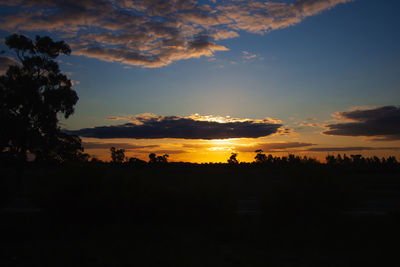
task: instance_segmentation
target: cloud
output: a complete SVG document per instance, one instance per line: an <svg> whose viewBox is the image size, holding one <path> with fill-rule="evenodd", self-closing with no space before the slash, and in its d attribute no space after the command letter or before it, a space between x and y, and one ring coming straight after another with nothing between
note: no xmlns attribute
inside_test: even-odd
<svg viewBox="0 0 400 267"><path fill-rule="evenodd" d="M193 119L191 120L201 121L218 122L222 123L231 122L261 122L259 123L267 122L275 124L281 124L282 122L281 120L274 118L266 117L263 119L257 120L246 118L236 118L229 116L202 115L198 114L199 113L195 113L188 116L181 118ZM107 117L107 120L121 120L128 121L135 124L142 124L142 121L146 121L152 119L157 119L163 117L153 113L142 113L142 114L122 116L117 116Z"/></svg>
<svg viewBox="0 0 400 267"><path fill-rule="evenodd" d="M242 51L242 57L244 60L248 60L253 59L259 57L255 54L253 54L247 51Z"/></svg>
<svg viewBox="0 0 400 267"><path fill-rule="evenodd" d="M236 146L235 150L239 152L253 152L256 150L260 149L264 151L265 152L278 152L282 150L284 150L296 148L301 148L310 146L315 145L311 143L293 142L277 142L275 143L265 143L257 144L249 146Z"/></svg>
<svg viewBox="0 0 400 267"><path fill-rule="evenodd" d="M144 145L125 143L103 142L82 142L82 144L84 148L89 150L96 149L105 149L109 150L112 146L118 149L123 149L127 152L133 152L136 154L147 154L151 153L162 154L176 154L187 153L188 151L181 149L162 149L160 145Z"/></svg>
<svg viewBox="0 0 400 267"><path fill-rule="evenodd" d="M317 123L303 122L298 124L300 125L298 126L305 127L312 127L310 128L322 127Z"/></svg>
<svg viewBox="0 0 400 267"><path fill-rule="evenodd" d="M132 150L147 148L156 148L160 146L158 145L142 145L123 143L112 143L92 142L82 142L83 147L86 149L110 149L111 147L115 147L119 149Z"/></svg>
<svg viewBox="0 0 400 267"><path fill-rule="evenodd" d="M83 0L79 1L73 0L56 1L52 0L16 0L10 1L0 0L0 6L14 6L7 9L8 13L0 17L0 30L11 32L25 31L30 32L47 31L67 40L73 49L73 54L111 62L117 62L128 65L152 68L165 66L177 61L194 58L205 57L212 57L219 51L228 51L227 47L217 44L219 40L235 38L243 31L260 34L294 25L307 18L352 0L308 0L282 1L275 0L265 1L212 1L207 3L191 0Z"/></svg>
<svg viewBox="0 0 400 267"><path fill-rule="evenodd" d="M188 117L166 116L156 116L147 114L144 116L134 116L128 123L112 126L103 126L91 128L86 128L78 130L66 132L84 137L107 138L123 138L146 139L176 138L187 139L217 139L240 138L255 138L267 136L277 133L282 124L266 119L262 120L238 119L232 118L227 121L223 121L219 122L211 120L204 120ZM196 117L201 117L198 113Z"/></svg>
<svg viewBox="0 0 400 267"><path fill-rule="evenodd" d="M344 112L339 112L333 115L339 120L339 123L326 125L327 130L322 133L327 135L350 136L362 136L371 138L378 141L383 141L400 140L400 106L384 106L368 109L360 109L360 108Z"/></svg>
<svg viewBox="0 0 400 267"><path fill-rule="evenodd" d="M211 33L211 38L212 36L214 40L219 41L217 40L229 39L239 37L239 35L236 31L224 30L218 30L220 31L215 31L212 35Z"/></svg>
<svg viewBox="0 0 400 267"><path fill-rule="evenodd" d="M200 144L182 144L183 149L184 148L197 149L209 148L215 146L214 144L202 143Z"/></svg>
<svg viewBox="0 0 400 267"><path fill-rule="evenodd" d="M13 58L2 56L0 56L0 75L1 75L5 74L8 69L9 65L13 65L18 64Z"/></svg>
<svg viewBox="0 0 400 267"><path fill-rule="evenodd" d="M182 150L164 149L161 149L157 150L151 150L145 151L141 151L139 152L147 154L149 153L162 154L169 154L167 155L176 154L188 153L188 151Z"/></svg>
<svg viewBox="0 0 400 267"><path fill-rule="evenodd" d="M291 26L299 23L307 17L321 13L322 11L330 9L341 3L346 3L353 0L299 0L286 2L278 1L233 1L226 5L222 5L217 7L225 17L227 20L232 22L228 24L234 29L243 30L254 33L263 33Z"/></svg>
<svg viewBox="0 0 400 267"><path fill-rule="evenodd" d="M316 118L311 118L307 119L301 122L296 122L294 123L300 127L309 127L314 128L319 127L323 128L323 125L317 122L319 120Z"/></svg>
<svg viewBox="0 0 400 267"><path fill-rule="evenodd" d="M341 152L360 151L365 151L384 150L400 150L400 147L318 147L316 148L311 148L306 150L306 151L315 152Z"/></svg>
<svg viewBox="0 0 400 267"><path fill-rule="evenodd" d="M288 152L341 152L364 151L377 151L381 150L392 151L396 151L400 150L400 147L367 147L363 146L355 147L316 147L306 148L311 146L315 146L318 144L299 142L276 142L272 143L265 143L243 144L229 144L231 143L223 144L204 143L196 144L182 144L182 148L195 149L204 149L215 150L220 149L225 151L246 152L254 153L256 150L260 149L267 153Z"/></svg>

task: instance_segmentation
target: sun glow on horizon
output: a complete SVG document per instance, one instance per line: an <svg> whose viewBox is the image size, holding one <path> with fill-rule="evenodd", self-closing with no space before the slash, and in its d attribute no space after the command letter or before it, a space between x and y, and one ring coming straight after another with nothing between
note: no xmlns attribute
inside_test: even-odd
<svg viewBox="0 0 400 267"><path fill-rule="evenodd" d="M238 138L224 139L202 140L176 139L112 139L82 138L86 153L101 160L106 161L110 161L110 147L113 146L118 149L125 148L125 154L127 158L134 157L147 161L149 160L149 153L155 153L158 155L168 154L170 162L190 162L195 163L226 162L232 153L238 153L238 160L241 162L253 162L257 149L262 149L264 153L282 157L290 154L294 154L301 157L305 156L315 158L324 162L326 155L339 154L361 154L365 156L376 156L380 157L392 155L400 159L400 149L395 150L396 142L391 143L393 146L390 152L384 148L347 151L325 151L309 150L310 148L327 147L332 147L332 144L321 142L328 137L322 136L318 143L314 138L313 143L301 142L296 138L288 139L283 137L253 138ZM363 140L361 137L348 143L344 143L345 148L359 146L362 148ZM385 146L390 147L389 143Z"/></svg>

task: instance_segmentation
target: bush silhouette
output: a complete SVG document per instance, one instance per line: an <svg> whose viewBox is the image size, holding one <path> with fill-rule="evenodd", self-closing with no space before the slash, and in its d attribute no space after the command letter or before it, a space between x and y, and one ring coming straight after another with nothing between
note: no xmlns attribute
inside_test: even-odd
<svg viewBox="0 0 400 267"><path fill-rule="evenodd" d="M150 153L149 156L149 161L148 163L153 165L156 164L166 164L168 163L168 159L169 155L167 154L161 155L163 156L158 156L154 153Z"/></svg>
<svg viewBox="0 0 400 267"><path fill-rule="evenodd" d="M228 164L237 164L239 163L237 159L238 153L231 153L231 155L229 159L228 160Z"/></svg>
<svg viewBox="0 0 400 267"><path fill-rule="evenodd" d="M266 156L261 149L254 151L258 154L255 157L255 161L258 163L265 163L267 161L267 157Z"/></svg>
<svg viewBox="0 0 400 267"><path fill-rule="evenodd" d="M116 149L115 147L111 147L110 149L111 155L112 163L116 163L119 164L124 162L125 156L125 150L123 149Z"/></svg>

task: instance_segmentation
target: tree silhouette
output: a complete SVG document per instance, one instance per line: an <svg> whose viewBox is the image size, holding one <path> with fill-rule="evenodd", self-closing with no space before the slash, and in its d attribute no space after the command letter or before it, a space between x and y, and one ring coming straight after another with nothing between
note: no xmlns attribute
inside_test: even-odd
<svg viewBox="0 0 400 267"><path fill-rule="evenodd" d="M157 162L157 158L155 153L150 153L149 156L149 164L155 164Z"/></svg>
<svg viewBox="0 0 400 267"><path fill-rule="evenodd" d="M228 160L228 164L237 164L239 163L237 159L238 153L231 153L231 155L229 159Z"/></svg>
<svg viewBox="0 0 400 267"><path fill-rule="evenodd" d="M169 155L167 154L162 155L164 156L158 156L154 153L150 153L149 156L149 164L166 164L168 163L168 159Z"/></svg>
<svg viewBox="0 0 400 267"><path fill-rule="evenodd" d="M69 55L71 51L69 46L63 41L55 42L49 37L36 36L35 42L22 35L13 34L7 37L5 42L9 49L14 51L19 62L17 65L10 65L5 75L0 77L0 122L3 128L0 134L0 152L19 161L26 161L28 153L34 154L37 159L46 160L51 159L61 161L73 158L79 157L83 150L80 139L76 136L69 136L62 132L58 124L59 122L58 116L62 115L67 119L74 111L74 106L79 99L72 87L71 81L66 75L62 74L55 59L61 54Z"/></svg>
<svg viewBox="0 0 400 267"><path fill-rule="evenodd" d="M168 159L169 155L167 154L162 155L164 156L158 156L157 158L157 162L163 164L164 164L168 163Z"/></svg>
<svg viewBox="0 0 400 267"><path fill-rule="evenodd" d="M115 147L111 147L110 149L112 161L112 163L118 163L116 164L123 163L123 162L125 158L125 150L123 149L116 149Z"/></svg>
<svg viewBox="0 0 400 267"><path fill-rule="evenodd" d="M256 150L255 153L257 153L255 157L256 162L259 163L265 163L267 161L267 157L266 156L263 152L263 150L259 149L260 150Z"/></svg>
<svg viewBox="0 0 400 267"><path fill-rule="evenodd" d="M128 165L132 167L141 166L142 166L146 165L146 161L139 159L135 157L132 157L128 159Z"/></svg>

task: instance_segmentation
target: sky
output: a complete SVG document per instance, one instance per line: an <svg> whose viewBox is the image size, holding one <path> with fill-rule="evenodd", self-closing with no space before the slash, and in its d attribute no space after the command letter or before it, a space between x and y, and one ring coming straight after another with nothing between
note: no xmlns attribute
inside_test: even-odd
<svg viewBox="0 0 400 267"><path fill-rule="evenodd" d="M110 147L125 148L127 157L136 157L147 160L149 153L169 154L169 160L197 162L226 162L231 153L238 153L238 161L253 161L257 148L280 157L291 153L323 159L328 155L341 153L385 157L393 155L400 159L400 38L398 14L400 2L393 0L272 0L268 1L116 0L20 0L8 1L0 0L0 49L6 52L0 56L0 73L4 73L8 65L14 63L15 55L4 46L4 38L14 32L31 37L48 35L55 40L65 40L71 47L73 54L57 58L61 69L72 80L79 97L73 116L60 122L64 131L81 136L86 153L108 161Z"/></svg>

